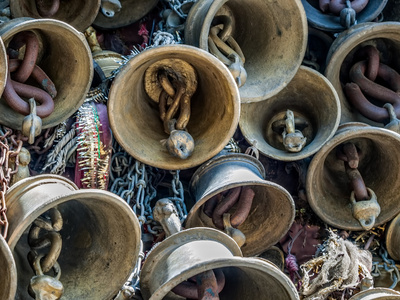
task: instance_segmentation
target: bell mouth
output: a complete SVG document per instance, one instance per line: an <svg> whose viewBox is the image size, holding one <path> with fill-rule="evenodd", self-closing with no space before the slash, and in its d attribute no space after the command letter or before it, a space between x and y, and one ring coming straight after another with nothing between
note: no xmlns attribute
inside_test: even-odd
<svg viewBox="0 0 400 300"><path fill-rule="evenodd" d="M1 286L0 291L0 298L8 300L14 299L17 287L17 272L15 262L9 247L3 237L0 234L0 267L2 271L3 276L2 277L2 281L4 281Z"/></svg>
<svg viewBox="0 0 400 300"><path fill-rule="evenodd" d="M6 48L7 48L14 35L20 32L27 31L33 32L37 37L39 41L39 51L37 63L45 72L54 83L57 90L57 95L54 99L54 110L49 116L42 119L42 129L54 127L75 113L82 104L90 87L93 76L93 64L90 50L83 35L71 26L63 22L51 19L40 19L36 20L29 18L18 18L9 21L0 26L0 34ZM21 130L23 120L25 116L16 112L10 108L3 98L0 99L0 120L2 124L14 129Z"/></svg>

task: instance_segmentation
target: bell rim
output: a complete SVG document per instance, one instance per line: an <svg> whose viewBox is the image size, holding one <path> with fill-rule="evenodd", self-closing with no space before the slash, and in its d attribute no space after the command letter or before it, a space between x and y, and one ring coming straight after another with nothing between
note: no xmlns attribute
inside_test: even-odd
<svg viewBox="0 0 400 300"><path fill-rule="evenodd" d="M3 237L4 236L0 235L0 253L2 257L6 260L9 272L5 273L7 274L2 274L7 277L10 282L10 285L7 293L6 294L7 298L3 300L10 300L14 299L16 293L17 287L17 274L16 265L11 251L6 241ZM5 271L7 270L3 270L1 271Z"/></svg>
<svg viewBox="0 0 400 300"><path fill-rule="evenodd" d="M129 144L118 130L113 130L113 135L123 149L136 159L147 165L166 170L183 170L198 166L202 164L216 155L223 149L233 135L239 123L240 111L240 99L238 89L232 76L226 66L215 57L209 53L201 49L189 45L177 44L165 45L145 50L132 58L123 66L114 79L110 88L108 104L108 116L111 129L118 128L118 124L114 116L114 111L118 105L118 100L114 100L116 97L119 81L131 73L138 67L143 64L141 61L148 61L151 57L156 56L160 57L165 54L184 52L183 53L192 55L193 51L200 56L210 61L220 72L223 77L227 80L231 89L231 103L233 107L233 117L230 124L228 132L223 139L219 141L219 145L200 159L193 161L192 157L180 161L179 165L166 162L160 159L156 160L146 157L140 155L141 151L132 150Z"/></svg>
<svg viewBox="0 0 400 300"><path fill-rule="evenodd" d="M324 145L314 156L309 165L306 180L306 185L305 185L308 197L308 202L313 211L318 215L321 220L330 225L340 229L355 231L363 231L363 228L355 218L353 225L344 225L338 220L337 216L332 217L327 214L321 205L322 201L315 193L313 177L316 170L324 163L326 158L335 148L337 146L346 141L354 138L367 137L371 134L375 136L382 137L382 135L389 137L396 141L400 144L400 135L390 130L375 127L367 125L368 126L359 126L355 125L350 128L355 130L349 130L344 126L344 130L338 131L335 136ZM388 214L385 218L381 217L383 212L382 207L380 214L376 219L374 227L384 224L393 218L393 215L397 215L400 211L400 206L392 215Z"/></svg>
<svg viewBox="0 0 400 300"><path fill-rule="evenodd" d="M352 300L360 300L364 299L364 296L368 297L365 299L383 299L381 300L388 299L400 299L400 293L392 289L377 287L379 288L375 288L362 291L356 294L349 299ZM370 298L367 296L372 296L375 298Z"/></svg>
<svg viewBox="0 0 400 300"><path fill-rule="evenodd" d="M389 225L386 230L386 235L385 239L386 243L386 247L389 254L393 259L397 261L400 260L400 253L397 249L396 245L392 245L394 244L389 241L393 239L393 235L394 235L396 231L398 231L400 236L400 213L395 217L394 217ZM396 251L398 255L394 255L396 254Z"/></svg>

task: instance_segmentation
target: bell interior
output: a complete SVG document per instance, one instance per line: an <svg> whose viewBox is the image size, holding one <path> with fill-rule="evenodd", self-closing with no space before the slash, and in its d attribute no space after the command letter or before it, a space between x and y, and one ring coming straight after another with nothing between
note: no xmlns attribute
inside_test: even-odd
<svg viewBox="0 0 400 300"><path fill-rule="evenodd" d="M67 1L69 2L60 1L60 5L58 11L50 18L59 20L67 23L75 27L80 31L84 31L88 27L90 26L93 21L96 17L100 6L100 0L74 1ZM43 18L39 13L36 5L36 1L18 0L10 1L10 6L11 12L14 18L23 17L29 17L37 19Z"/></svg>
<svg viewBox="0 0 400 300"><path fill-rule="evenodd" d="M58 260L61 270L60 280L64 287L63 299L110 299L116 294L125 281L135 265L137 257L127 247L134 250L140 242L140 233L135 237L134 230L128 226L132 224L131 217L122 208L98 199L78 199L60 203L58 207L63 218L63 227L60 232L62 239L62 249ZM29 299L28 286L31 278L35 275L28 261L27 256L30 250L28 243L29 226L23 233L14 249L14 256L16 261L18 274L18 287L16 299ZM37 252L47 254L49 248L39 249ZM53 276L53 270L45 274Z"/></svg>
<svg viewBox="0 0 400 300"><path fill-rule="evenodd" d="M55 126L73 114L79 108L83 101L90 86L93 75L92 66L92 59L88 47L77 34L79 32L68 30L61 26L50 21L48 21L43 24L32 22L30 25L29 22L20 24L1 34L6 48L7 48L14 35L20 32L27 31L31 31L35 33L39 40L39 53L37 63L44 71L53 82L57 90L57 95L54 99L54 112L49 116L42 119L42 128L47 128ZM0 102L1 119L1 123L15 129L21 129L23 119L25 116L16 112L10 108L3 97ZM38 84L33 80L26 83L38 87Z"/></svg>
<svg viewBox="0 0 400 300"><path fill-rule="evenodd" d="M232 35L243 51L245 59L244 67L247 72L247 82L239 89L242 102L260 101L278 93L292 79L301 63L304 54L307 30L305 16L299 4L295 1L271 1L249 0L245 3L239 0L215 1L211 9L215 11L215 15L226 14L233 16L234 24ZM207 39L212 20L208 19L203 26L200 39L200 47L208 50L208 43Z"/></svg>
<svg viewBox="0 0 400 300"><path fill-rule="evenodd" d="M110 123L114 134L120 144L134 157L147 164L165 169L186 169L200 164L217 154L225 145L236 127L235 121L237 117L236 96L230 82L225 76L231 76L227 73L225 74L202 55L197 56L187 51L183 52L168 51L155 57L151 57L147 60L136 60L134 65L131 64L122 77L118 77L112 85L109 98L112 102L109 111ZM158 104L153 101L147 94L144 87L144 74L148 67L159 60L161 58L181 59L191 64L197 72L198 82L197 89L191 99L191 115L186 129L194 139L195 146L192 155L185 160L172 156L161 142L170 136L164 132L163 124L159 116Z"/></svg>
<svg viewBox="0 0 400 300"><path fill-rule="evenodd" d="M304 158L316 152L334 133L338 124L339 109L336 95L332 89L323 78L312 71L308 71L301 67L298 72L289 85L276 95L264 101L259 102L242 104L240 127L247 141L252 144L254 140L257 141L257 148L264 154L275 159L290 160L295 160ZM287 109L293 110L295 119L299 118L305 121L308 126L295 128L302 130L303 134L307 139L305 147L298 153L289 152L284 148L282 135L283 129L277 130L273 125L275 122L285 120Z"/></svg>
<svg viewBox="0 0 400 300"><path fill-rule="evenodd" d="M274 244L279 241L286 232L290 226L294 215L294 207L287 195L275 187L259 184L245 186L251 187L255 193L250 212L247 218L238 228L246 237L246 242L241 248L244 256L253 256L261 253ZM211 197L206 195L206 200L200 200L204 203L197 208L190 220L190 227L207 227L216 228L211 219L203 211L204 205ZM212 195L218 194L240 185L236 184L235 186L224 187L212 193ZM228 211L232 216L237 208L237 203Z"/></svg>
<svg viewBox="0 0 400 300"><path fill-rule="evenodd" d="M396 168L394 171L392 168L399 165L400 159L398 155L388 155L398 151L398 144L394 143L388 139L384 140L378 133L367 137L353 138L342 142L352 142L361 151L358 169L362 176L366 186L374 191L377 196L377 200L381 208L381 212L374 224L381 224L389 220L395 214L399 211L398 204L398 194L397 192L400 187L400 178ZM336 149L332 149L327 155L323 165L315 169L314 177L315 193L315 199L316 203L328 224L334 224L340 228L357 227L361 228L357 220L352 215L350 200L351 189L350 182L344 168L344 162L336 157Z"/></svg>

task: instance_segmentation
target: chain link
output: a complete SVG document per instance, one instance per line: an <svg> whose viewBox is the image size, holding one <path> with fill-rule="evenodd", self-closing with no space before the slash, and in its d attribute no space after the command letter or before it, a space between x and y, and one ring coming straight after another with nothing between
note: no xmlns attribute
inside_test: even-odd
<svg viewBox="0 0 400 300"><path fill-rule="evenodd" d="M180 170L175 170L177 171L170 171L170 172L173 176L172 182L171 180L173 196L167 198L173 201L176 207L178 212L178 216L182 224L186 220L187 216L187 211L185 203L184 192L183 186L181 180L180 182L179 176Z"/></svg>
<svg viewBox="0 0 400 300"><path fill-rule="evenodd" d="M371 273L373 277L377 277L381 276L381 271L382 269L389 273L390 273L390 279L392 280L392 284L389 288L393 290L396 286L400 278L400 274L399 270L396 265L394 260L388 258L388 254L386 250L382 245L379 250L379 256L382 260L382 262L374 261L372 263L372 269Z"/></svg>

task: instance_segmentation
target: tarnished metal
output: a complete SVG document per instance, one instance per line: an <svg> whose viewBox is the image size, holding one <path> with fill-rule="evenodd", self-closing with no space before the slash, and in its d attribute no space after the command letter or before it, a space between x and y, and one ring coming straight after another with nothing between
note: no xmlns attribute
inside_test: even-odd
<svg viewBox="0 0 400 300"><path fill-rule="evenodd" d="M14 0L10 2L10 8L13 19L14 18L28 17L37 19L46 18L50 18L59 20L69 24L76 28L78 31L82 32L94 22L100 8L100 4L101 0L75 1L68 0L68 2L57 0Z"/></svg>
<svg viewBox="0 0 400 300"><path fill-rule="evenodd" d="M6 72L4 71L8 69L8 62L6 50L4 43L2 38L0 38L0 67L3 72L0 72L0 94L2 94L4 90L6 84L8 72Z"/></svg>
<svg viewBox="0 0 400 300"><path fill-rule="evenodd" d="M350 300L367 300L371 299L378 300L395 300L400 299L400 293L388 288L372 288L374 289L369 289L358 293L351 297Z"/></svg>
<svg viewBox="0 0 400 300"><path fill-rule="evenodd" d="M306 187L308 200L313 211L325 222L337 228L349 230L363 230L363 226L353 216L353 211L358 209L363 201L349 205L349 198L353 188L347 175L345 166L341 160L337 158L337 147L350 142L354 144L360 157L358 167L366 186L370 188L368 198L372 197L371 202L366 201L365 206L360 208L372 209L372 215L379 213L380 205L380 213L375 220L375 226L381 225L394 217L400 210L397 204L398 196L397 189L400 183L397 173L392 167L400 162L397 149L400 145L400 139L399 135L391 131L366 125L348 123L340 127L335 136L322 147L312 160L308 169ZM379 206L374 203L372 189L378 198ZM357 165L352 159L348 159L353 165ZM361 199L366 195L360 194Z"/></svg>
<svg viewBox="0 0 400 300"><path fill-rule="evenodd" d="M227 213L245 218L235 224L246 238L246 243L241 247L245 257L261 253L281 239L290 227L294 217L294 203L288 192L280 186L264 180L265 172L261 163L255 158L245 154L229 154L215 157L197 169L193 175L189 184L191 194L196 203L189 212L185 225L186 228L199 227L207 227L220 228L225 224L212 221L222 214ZM231 196L226 195L227 201L222 202L214 209L209 207L218 195L222 195L227 191L240 192L240 187L251 195L243 195L247 200L232 206L236 201L230 201ZM270 226L279 222L280 226L271 231ZM206 210L215 212L216 216L209 217ZM229 221L236 221L230 217Z"/></svg>
<svg viewBox="0 0 400 300"><path fill-rule="evenodd" d="M219 30L220 26L215 29L214 25L221 24L216 21L220 18L231 18L232 28L227 36L223 29L218 35L232 37L239 47L232 46L224 53L224 57L218 56L228 64L231 64L230 60L235 61L234 58L225 57L233 49L241 49L242 55L236 51L244 62L243 56L246 60L244 67L247 74L246 83L239 89L242 102L250 102L261 101L271 97L283 89L296 73L300 65L306 49L307 25L304 9L299 1L281 1L278 6L274 1L249 0L244 3L239 0L199 0L193 6L188 15L184 31L186 43L214 53L218 50L210 43L209 34L211 30ZM236 72L240 74L243 70L240 62L237 62Z"/></svg>
<svg viewBox="0 0 400 300"><path fill-rule="evenodd" d="M15 262L12 254L9 247L1 234L0 237L0 269L2 273L2 277L1 279L2 283L0 286L0 298L6 300L12 300L14 299L17 287L17 272Z"/></svg>
<svg viewBox="0 0 400 300"><path fill-rule="evenodd" d="M168 224L167 232L173 234L151 250L143 266L141 278L141 291L144 298L153 300L160 299L170 300L183 298L177 294L194 299L252 299L261 293L267 298L273 295L279 299L299 299L294 286L284 274L273 265L263 260L254 258L242 258L238 245L226 234L211 228L193 228L180 231L180 223L172 204L164 199L160 203L158 216L162 218L172 214L172 220L165 222L160 219L164 226ZM197 283L188 281L194 276ZM198 284L198 290L192 288Z"/></svg>
<svg viewBox="0 0 400 300"><path fill-rule="evenodd" d="M119 197L109 192L100 190L78 190L74 184L64 177L53 175L40 175L21 180L10 188L7 193L8 213L10 217L10 226L8 243L16 261L18 273L18 285L16 299L29 299L27 288L33 275L32 270L27 259L27 255L30 250L28 243L28 229L37 218L53 208L57 206L63 218L63 228L60 232L62 239L62 247L58 262L63 272L61 280L65 290L63 299L80 299L84 298L109 299L115 295L127 279L137 260L140 243L140 229L138 220L128 205ZM50 226L59 227L58 221ZM46 228L50 225L43 224ZM94 283L93 278L98 278Z"/></svg>
<svg viewBox="0 0 400 300"><path fill-rule="evenodd" d="M54 112L49 116L43 118L43 129L55 126L70 116L80 107L84 100L89 89L93 75L93 71L92 60L89 48L82 34L69 25L60 21L48 19L36 20L28 18L18 18L5 23L0 26L0 34L6 46L9 46L14 36L20 32L29 31L34 33L39 41L39 46L38 57L36 63L52 80L57 90L57 94L54 100ZM24 115L14 112L5 102L3 97L0 102L0 119L1 123L12 128L21 129L22 122ZM31 90L24 94L24 88L21 87L21 96L29 98L34 97L38 102L40 97L30 94ZM29 104L25 103L28 110L27 114L29 114ZM38 106L38 115L40 115L40 106ZM46 94L43 90L36 88L38 90ZM17 93L18 93L17 87L14 85ZM61 61L59 57L64 57Z"/></svg>
<svg viewBox="0 0 400 300"><path fill-rule="evenodd" d="M350 1L342 0L321 0L318 6L317 1L301 0L307 16L307 19L311 26L325 31L336 32L340 32L345 30L351 26L356 26L355 23L363 23L373 21L383 10L388 0L354 0ZM328 10L332 10L335 14L327 14ZM346 18L354 18L352 23L349 19L346 23ZM366 6L364 2L368 2Z"/></svg>
<svg viewBox="0 0 400 300"><path fill-rule="evenodd" d="M324 76L308 67L301 66L298 72L288 86L275 96L263 102L251 103L246 103L241 105L240 128L247 141L265 155L277 160L290 161L299 160L310 156L319 150L334 134L339 124L340 112L340 103L336 92L331 84ZM292 111L294 115L294 122L296 129L301 131L304 136L307 140L303 149L299 152L287 152L283 144L283 134L285 127L285 116L288 109ZM296 148L301 145L302 139L295 143Z"/></svg>
<svg viewBox="0 0 400 300"><path fill-rule="evenodd" d="M114 0L102 0L102 10L98 10L98 14L93 22L93 24L97 27L105 29L110 29L122 27L138 21L151 11L157 4L159 0L122 0L118 1ZM117 9L120 5L120 10Z"/></svg>
<svg viewBox="0 0 400 300"><path fill-rule="evenodd" d="M332 44L327 56L327 65L325 74L335 88L339 97L342 110L340 123L353 122L364 122L376 126L383 126L382 123L378 123L369 119L354 109L344 91L343 85L350 82L349 77L350 70L354 63L361 60L368 60L368 65L365 72L365 77L372 81L377 71L369 73L368 69L377 70L378 68L372 66L376 63L372 63L375 59L370 60L370 58L376 56L373 52L372 48L376 48L380 54L380 62L395 69L397 65L397 58L396 54L400 48L400 36L399 31L400 25L396 22L383 22L381 23L367 23L355 25L350 29L343 32L338 36ZM389 118L387 109L375 106L379 109L379 113ZM368 108L373 104L366 103ZM358 51L364 48L365 46L366 50ZM381 106L385 103L381 101ZM376 104L380 102L373 102Z"/></svg>
<svg viewBox="0 0 400 300"><path fill-rule="evenodd" d="M28 143L33 145L35 137L39 135L41 133L42 127L42 121L40 117L36 115L36 103L34 98L30 98L29 100L30 110L30 114L28 115L23 119L22 126L21 130L24 135L24 136L28 137Z"/></svg>
<svg viewBox="0 0 400 300"><path fill-rule="evenodd" d="M387 226L386 233L386 244L387 250L389 254L394 260L399 261L400 261L400 250L398 246L400 241L400 214L393 219L388 227ZM397 279L400 280L400 278Z"/></svg>
<svg viewBox="0 0 400 300"><path fill-rule="evenodd" d="M225 66L209 53L194 47L183 45L170 45L147 50L132 58L121 70L113 82L109 94L108 111L111 128L116 139L123 148L136 159L151 166L170 170L185 169L199 165L220 152L228 142L236 129L239 117L239 95L237 87L231 75ZM151 65L165 59L180 59L188 63L196 70L198 81L198 87L191 100L191 113L187 128L195 142L195 147L191 156L184 160L177 157L172 157L161 141L167 139L168 135L164 132L163 123L159 118L159 107L152 99L159 99L159 94L150 98L147 94L144 79L146 71ZM131 139L132 132L135 132L135 139Z"/></svg>

